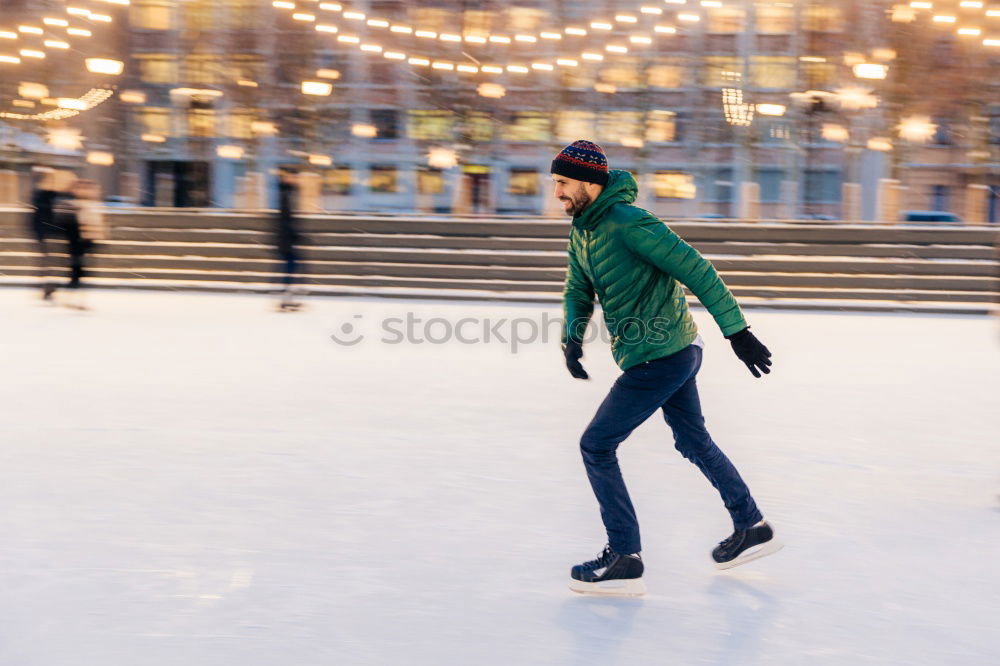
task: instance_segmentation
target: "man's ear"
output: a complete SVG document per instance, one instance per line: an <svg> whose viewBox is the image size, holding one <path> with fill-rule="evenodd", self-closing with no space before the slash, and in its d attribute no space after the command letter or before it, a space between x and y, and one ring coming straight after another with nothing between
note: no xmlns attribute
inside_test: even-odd
<svg viewBox="0 0 1000 666"><path fill-rule="evenodd" d="M600 195L604 188L602 185L588 182L586 185L588 195L593 199L596 199Z"/></svg>

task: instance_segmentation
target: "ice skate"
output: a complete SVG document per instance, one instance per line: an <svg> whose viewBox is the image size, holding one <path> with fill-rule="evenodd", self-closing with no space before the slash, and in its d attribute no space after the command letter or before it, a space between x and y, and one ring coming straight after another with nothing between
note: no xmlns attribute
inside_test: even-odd
<svg viewBox="0 0 1000 666"><path fill-rule="evenodd" d="M711 553L717 569L728 569L774 553L782 548L783 544L775 538L774 530L766 521L762 520L749 528L744 530L738 530L721 542Z"/></svg>
<svg viewBox="0 0 1000 666"><path fill-rule="evenodd" d="M626 596L641 596L647 591L642 578L644 567L639 553L622 555L613 551L609 545L602 552L596 559L573 567L571 571L571 581L569 586L572 591L583 594Z"/></svg>
<svg viewBox="0 0 1000 666"><path fill-rule="evenodd" d="M295 312L300 310L303 306L302 302L297 298L299 293L297 290L291 289L287 289L282 292L282 297L277 308L279 312Z"/></svg>

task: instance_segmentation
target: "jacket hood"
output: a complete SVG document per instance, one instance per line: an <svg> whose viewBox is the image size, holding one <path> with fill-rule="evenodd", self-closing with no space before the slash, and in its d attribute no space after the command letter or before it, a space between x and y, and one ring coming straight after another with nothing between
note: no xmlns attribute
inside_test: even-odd
<svg viewBox="0 0 1000 666"><path fill-rule="evenodd" d="M580 229L590 230L597 226L611 207L618 203L632 204L636 199L638 190L637 183L630 172L622 170L610 170L608 182L596 200L577 216L573 217L573 225Z"/></svg>

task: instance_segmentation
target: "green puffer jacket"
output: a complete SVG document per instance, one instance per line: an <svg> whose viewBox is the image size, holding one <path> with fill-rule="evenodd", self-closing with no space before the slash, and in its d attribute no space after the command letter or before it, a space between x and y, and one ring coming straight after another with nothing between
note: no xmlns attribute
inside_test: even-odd
<svg viewBox="0 0 1000 666"><path fill-rule="evenodd" d="M563 343L569 338L581 341L594 308L595 293L602 306L606 325L611 335L612 354L622 370L678 352L693 342L697 335L697 327L690 313L681 285L687 286L709 310L725 336L748 327L737 302L712 265L650 212L632 205L637 196L637 185L630 172L611 170L607 186L593 203L574 219L568 246L568 270L564 292L564 318Z"/></svg>

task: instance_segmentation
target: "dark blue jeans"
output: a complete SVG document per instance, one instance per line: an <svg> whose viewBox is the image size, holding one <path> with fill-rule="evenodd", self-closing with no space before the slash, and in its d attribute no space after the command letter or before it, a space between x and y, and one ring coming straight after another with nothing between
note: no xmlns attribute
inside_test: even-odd
<svg viewBox="0 0 1000 666"><path fill-rule="evenodd" d="M744 529L763 519L746 485L731 462L712 440L705 426L695 380L702 361L702 348L692 345L677 353L629 368L618 378L581 438L581 448L588 477L598 501L611 548L621 554L635 553L641 550L639 525L619 467L616 451L620 443L658 409L662 410L666 422L672 429L677 450L698 467L719 492L736 529Z"/></svg>
<svg viewBox="0 0 1000 666"><path fill-rule="evenodd" d="M283 263L284 271L281 279L286 288L290 287L295 283L298 270L298 253L294 250L280 252L280 258Z"/></svg>

